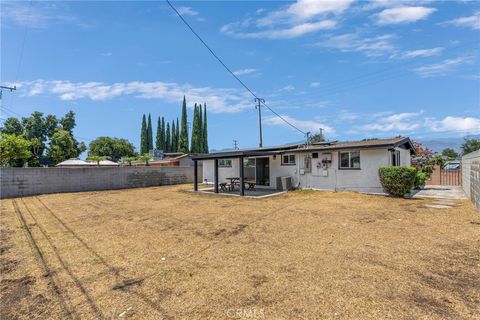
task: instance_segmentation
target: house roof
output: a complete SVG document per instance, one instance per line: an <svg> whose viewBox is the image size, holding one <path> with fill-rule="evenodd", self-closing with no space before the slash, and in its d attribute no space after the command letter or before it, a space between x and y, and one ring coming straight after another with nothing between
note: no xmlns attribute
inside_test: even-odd
<svg viewBox="0 0 480 320"><path fill-rule="evenodd" d="M56 166L90 166L95 164L91 163L81 160L77 158L71 158L57 164Z"/></svg>
<svg viewBox="0 0 480 320"><path fill-rule="evenodd" d="M415 154L415 149L411 141L408 137L397 137L389 139L368 139L357 141L353 141L339 142L335 141L318 143L309 145L301 144L286 145L274 147L260 148L245 149L221 152L199 155L193 156L193 160L216 159L256 156L263 156L295 152L329 151L356 149L354 150L365 149L376 149L393 148L403 146Z"/></svg>

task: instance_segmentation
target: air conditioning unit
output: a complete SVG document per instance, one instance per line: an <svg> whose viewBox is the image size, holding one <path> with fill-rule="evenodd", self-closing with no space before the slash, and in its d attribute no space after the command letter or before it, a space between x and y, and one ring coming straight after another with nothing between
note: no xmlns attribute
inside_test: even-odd
<svg viewBox="0 0 480 320"><path fill-rule="evenodd" d="M293 184L292 177L288 176L284 177L277 177L276 181L277 183L277 190L284 191L292 190L293 188Z"/></svg>

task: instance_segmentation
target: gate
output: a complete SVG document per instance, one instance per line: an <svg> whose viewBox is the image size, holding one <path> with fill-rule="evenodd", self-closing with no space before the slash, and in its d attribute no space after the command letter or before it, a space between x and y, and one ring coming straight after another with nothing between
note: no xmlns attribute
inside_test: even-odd
<svg viewBox="0 0 480 320"><path fill-rule="evenodd" d="M451 169L440 168L440 185L445 185L460 186L462 183L461 178L462 180L462 177L461 168Z"/></svg>
<svg viewBox="0 0 480 320"><path fill-rule="evenodd" d="M447 166L443 168L437 165L434 170L430 178L426 182L427 185L443 185L460 186L462 183L462 171L461 167L454 168Z"/></svg>

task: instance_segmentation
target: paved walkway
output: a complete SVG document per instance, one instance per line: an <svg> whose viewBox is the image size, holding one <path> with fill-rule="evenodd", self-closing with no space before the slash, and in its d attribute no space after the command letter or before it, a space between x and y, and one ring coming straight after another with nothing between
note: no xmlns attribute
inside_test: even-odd
<svg viewBox="0 0 480 320"><path fill-rule="evenodd" d="M449 199L467 199L463 190L460 186L436 185L428 185L423 189L416 193L412 198L428 198Z"/></svg>
<svg viewBox="0 0 480 320"><path fill-rule="evenodd" d="M427 207L440 209L445 208L450 208L455 206L455 200L466 199L465 194L463 190L460 186L436 185L429 185L415 194L412 198L431 198L438 199L433 203L424 206Z"/></svg>

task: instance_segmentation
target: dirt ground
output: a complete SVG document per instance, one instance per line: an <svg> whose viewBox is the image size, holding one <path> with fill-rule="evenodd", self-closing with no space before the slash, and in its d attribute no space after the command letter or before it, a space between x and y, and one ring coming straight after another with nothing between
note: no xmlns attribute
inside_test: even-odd
<svg viewBox="0 0 480 320"><path fill-rule="evenodd" d="M128 190L48 195L1 201L0 247L1 293L0 319L90 319L113 318L162 319L480 319L480 215L467 200L456 200L453 208L438 209L426 207L432 200L411 200L347 193L296 191L265 199L250 199L189 192L192 186L182 185Z"/></svg>

